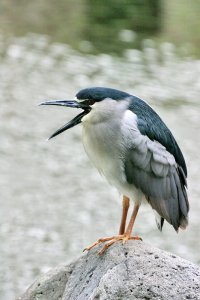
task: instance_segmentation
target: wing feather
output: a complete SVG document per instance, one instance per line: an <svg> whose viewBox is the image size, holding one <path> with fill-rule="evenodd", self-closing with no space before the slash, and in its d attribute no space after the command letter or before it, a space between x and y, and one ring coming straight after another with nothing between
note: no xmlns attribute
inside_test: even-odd
<svg viewBox="0 0 200 300"><path fill-rule="evenodd" d="M186 189L186 178L182 169L176 162L174 156L166 150L167 149L158 142L150 140L147 136L144 136L135 130L131 132L132 136L132 143L126 153L125 162L125 172L128 183L133 184L144 193L145 197L152 207L160 215L161 219L158 225L159 229L161 229L163 224L163 218L173 225L176 231L180 227L185 228L187 225L187 218L189 207Z"/></svg>
<svg viewBox="0 0 200 300"><path fill-rule="evenodd" d="M187 169L185 161L182 153L174 137L171 132L156 112L144 101L134 96L130 96L130 102L129 107L130 111L137 115L138 119L137 118L137 123L139 130L143 136L147 136L150 140L159 142L161 146L166 148L168 152L172 154L176 161L179 166L181 167L187 177Z"/></svg>

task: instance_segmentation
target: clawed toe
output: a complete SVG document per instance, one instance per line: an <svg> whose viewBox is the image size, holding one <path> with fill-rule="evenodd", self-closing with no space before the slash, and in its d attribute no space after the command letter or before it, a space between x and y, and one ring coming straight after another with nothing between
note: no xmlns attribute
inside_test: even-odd
<svg viewBox="0 0 200 300"><path fill-rule="evenodd" d="M101 255L102 254L112 245L116 242L121 240L124 245L128 240L142 240L142 238L138 236L130 236L126 234L122 234L124 235L113 236L111 237L101 238L97 241L88 247L87 247L82 251L89 251L96 246L101 243L106 242L107 242L98 253L99 254Z"/></svg>
<svg viewBox="0 0 200 300"><path fill-rule="evenodd" d="M89 251L90 250L99 244L104 242L109 241L115 238L114 236L110 237L101 238L97 241L92 244L84 249L83 252L85 251Z"/></svg>

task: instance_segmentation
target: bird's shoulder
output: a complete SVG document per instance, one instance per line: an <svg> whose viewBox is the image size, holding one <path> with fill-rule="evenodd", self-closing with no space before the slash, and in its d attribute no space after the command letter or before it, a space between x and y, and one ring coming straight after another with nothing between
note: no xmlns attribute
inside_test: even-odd
<svg viewBox="0 0 200 300"><path fill-rule="evenodd" d="M169 153L173 155L177 163L183 170L187 177L187 169L184 157L173 135L169 129L159 116L153 109L152 107L148 105L145 101L135 96L131 96L129 106L129 110L137 116L137 125L139 130L141 134L148 137L151 141L156 141L166 148Z"/></svg>

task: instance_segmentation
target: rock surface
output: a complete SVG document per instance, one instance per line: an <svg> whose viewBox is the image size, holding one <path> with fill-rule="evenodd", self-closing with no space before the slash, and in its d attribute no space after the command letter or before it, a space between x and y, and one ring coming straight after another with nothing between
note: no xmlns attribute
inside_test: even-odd
<svg viewBox="0 0 200 300"><path fill-rule="evenodd" d="M58 267L43 275L18 299L25 300L56 300L60 299L65 300L109 300L155 299L160 300L165 299L169 300L200 299L200 268L197 266L177 256L152 247L140 241L130 241L124 245L119 242L115 244L101 256L97 254L101 246L95 248L72 263Z"/></svg>

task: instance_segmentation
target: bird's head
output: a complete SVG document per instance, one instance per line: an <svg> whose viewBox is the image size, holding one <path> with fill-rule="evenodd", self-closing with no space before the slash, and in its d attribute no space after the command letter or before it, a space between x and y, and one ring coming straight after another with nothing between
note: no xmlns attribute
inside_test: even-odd
<svg viewBox="0 0 200 300"><path fill-rule="evenodd" d="M98 106L98 102L102 104L104 101L103 110L104 115L107 111L106 107L105 102L109 101L109 103L117 102L116 103L120 100L126 99L131 96L127 93L114 89L110 88L98 87L93 87L91 88L87 88L80 91L76 94L75 100L54 100L41 103L40 105L53 105L69 107L82 109L83 111L70 121L52 134L49 139L53 138L54 137L66 130L73 127L78 124L82 122L83 119L86 115L90 113L93 108Z"/></svg>

